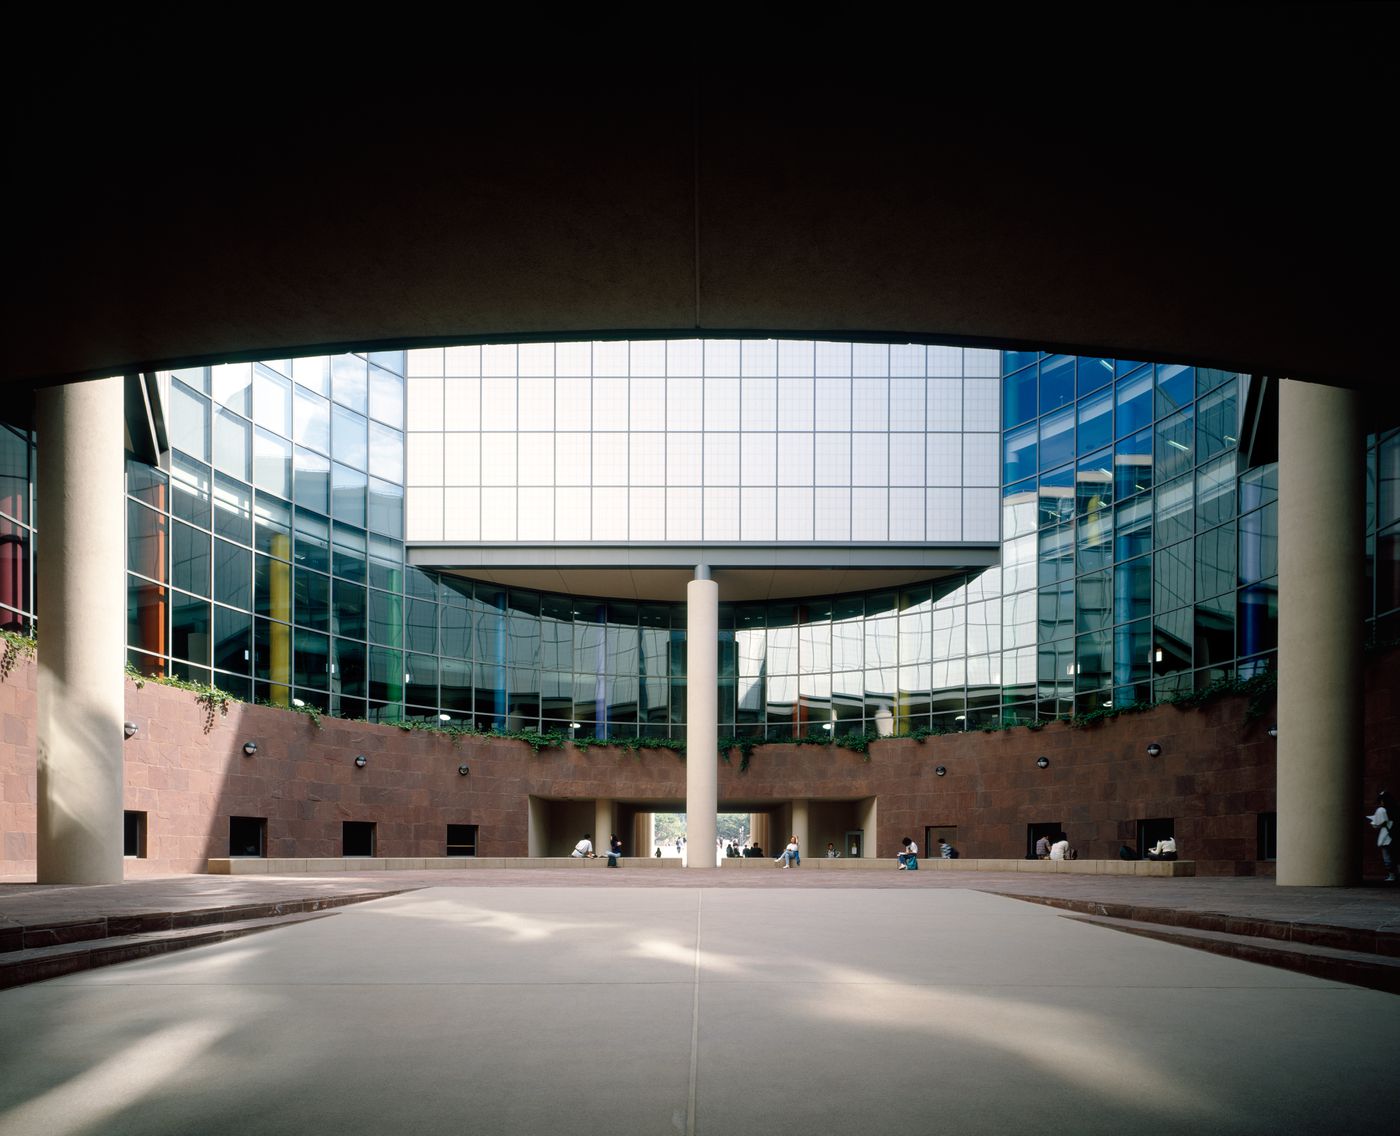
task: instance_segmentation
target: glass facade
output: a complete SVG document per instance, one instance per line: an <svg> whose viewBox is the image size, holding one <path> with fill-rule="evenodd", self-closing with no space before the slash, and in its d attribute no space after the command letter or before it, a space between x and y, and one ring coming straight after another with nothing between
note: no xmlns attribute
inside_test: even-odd
<svg viewBox="0 0 1400 1136"><path fill-rule="evenodd" d="M976 352L932 346L726 341L467 346L250 363L178 371L168 375L170 451L159 469L128 461L126 495L129 660L142 671L211 682L239 696L370 720L470 723L481 729L555 728L600 736L683 736L686 706L685 605L548 594L407 567L407 543L479 540L979 541L1001 539L1001 565L896 589L720 606L720 733L756 737L1012 724L1157 698L1271 667L1277 642L1277 466L1244 467L1239 426L1252 379L1234 372L1030 352ZM0 628L29 631L35 610L34 439L24 428L0 426ZM1395 640L1400 610L1400 430L1368 439L1367 557L1372 638ZM947 491L946 529L933 505Z"/></svg>

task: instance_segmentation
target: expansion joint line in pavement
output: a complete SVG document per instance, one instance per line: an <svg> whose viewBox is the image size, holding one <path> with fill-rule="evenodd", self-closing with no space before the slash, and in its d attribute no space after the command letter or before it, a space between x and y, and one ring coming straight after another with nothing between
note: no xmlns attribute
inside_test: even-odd
<svg viewBox="0 0 1400 1136"><path fill-rule="evenodd" d="M701 918L703 903L703 891L697 890L696 926L693 983L691 1048L687 1107L686 1136L695 1136L696 1112L699 1024L699 1009L701 958Z"/></svg>

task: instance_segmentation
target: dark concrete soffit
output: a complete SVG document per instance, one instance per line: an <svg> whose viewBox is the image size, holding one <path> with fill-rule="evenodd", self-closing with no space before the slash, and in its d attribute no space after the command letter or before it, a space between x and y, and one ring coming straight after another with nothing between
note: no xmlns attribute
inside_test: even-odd
<svg viewBox="0 0 1400 1136"><path fill-rule="evenodd" d="M768 544L474 544L409 542L408 562L416 567L450 569L580 568L591 569L687 569L703 563L715 569L736 568L773 570L794 569L927 569L941 571L992 567L999 562L999 545L974 543L952 545Z"/></svg>
<svg viewBox="0 0 1400 1136"><path fill-rule="evenodd" d="M1384 385L1392 363L1394 234L1389 171L1396 5L1341 4L1096 10L940 15L938 50L898 44L882 27L877 50L863 51L856 30L802 51L787 27L783 50L761 50L762 31L706 45L702 29L671 52L634 52L627 37L600 49L532 41L528 77L517 57L463 69L460 38L375 23L373 82L329 84L317 69L286 66L272 83L247 80L246 60L268 57L262 27L224 25L217 42L200 42L201 75L240 75L240 82L189 81L170 66L190 53L178 23L126 11L28 35L8 74L11 217L1 383L23 385L197 362L381 345L627 334L849 335L1042 348L1209 365L1362 387ZM359 59L367 48L363 27L298 29L278 26L277 59Z"/></svg>

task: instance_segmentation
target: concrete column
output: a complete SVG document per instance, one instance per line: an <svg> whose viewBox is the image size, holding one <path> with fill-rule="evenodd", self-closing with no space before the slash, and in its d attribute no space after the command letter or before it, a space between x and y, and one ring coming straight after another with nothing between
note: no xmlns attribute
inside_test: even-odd
<svg viewBox="0 0 1400 1136"><path fill-rule="evenodd" d="M1280 383L1278 696L1277 747L1278 884L1292 886L1344 886L1358 881L1357 832L1360 824L1364 705L1363 690L1364 438L1358 394L1347 390L1286 380Z"/></svg>
<svg viewBox="0 0 1400 1136"><path fill-rule="evenodd" d="M547 818L547 803L539 798L532 796L528 798L527 835L527 855L532 858L544 857L548 855L549 836Z"/></svg>
<svg viewBox="0 0 1400 1136"><path fill-rule="evenodd" d="M708 567L702 565L696 568L696 577L687 586L687 653L686 770L687 788L686 813L688 868L715 868L714 852L717 830L718 586L709 576Z"/></svg>
<svg viewBox="0 0 1400 1136"><path fill-rule="evenodd" d="M800 855L804 857L814 857L818 854L816 850L810 847L809 801L805 800L793 800L791 807L791 835L796 836L798 841ZM784 846L787 841L786 833L781 841Z"/></svg>
<svg viewBox="0 0 1400 1136"><path fill-rule="evenodd" d="M38 629L42 641L38 656L37 862L39 883L98 884L123 880L123 757L125 618L125 559L123 481L123 378L115 377L39 390L35 399L38 446L38 574Z"/></svg>
<svg viewBox="0 0 1400 1136"><path fill-rule="evenodd" d="M594 851L600 855L605 855L610 847L610 837L616 830L616 823L614 817L614 802L610 799L595 799L594 840Z"/></svg>

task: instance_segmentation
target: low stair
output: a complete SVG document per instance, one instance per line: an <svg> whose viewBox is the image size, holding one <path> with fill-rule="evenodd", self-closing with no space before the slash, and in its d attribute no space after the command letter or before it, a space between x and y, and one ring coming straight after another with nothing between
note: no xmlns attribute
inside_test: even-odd
<svg viewBox="0 0 1400 1136"><path fill-rule="evenodd" d="M172 912L155 912L59 921L0 929L0 990L100 967L227 940L326 917L338 907L394 895L413 888L368 893Z"/></svg>

